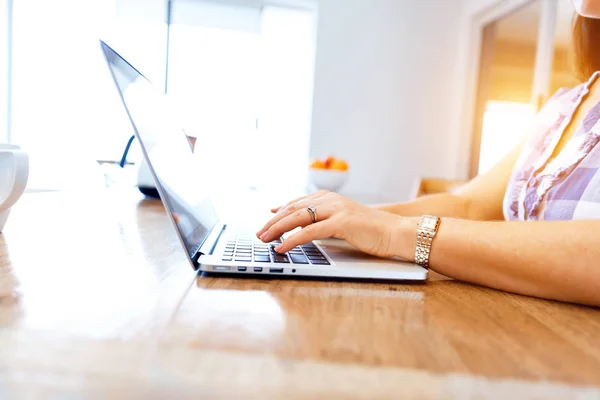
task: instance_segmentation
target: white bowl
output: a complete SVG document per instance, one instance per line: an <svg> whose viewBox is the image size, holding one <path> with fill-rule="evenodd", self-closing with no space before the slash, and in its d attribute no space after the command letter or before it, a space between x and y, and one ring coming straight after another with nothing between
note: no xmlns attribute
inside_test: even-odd
<svg viewBox="0 0 600 400"><path fill-rule="evenodd" d="M312 183L319 189L323 189L331 191L336 191L340 189L345 183L348 175L348 171L333 170L319 169L309 168L309 178Z"/></svg>

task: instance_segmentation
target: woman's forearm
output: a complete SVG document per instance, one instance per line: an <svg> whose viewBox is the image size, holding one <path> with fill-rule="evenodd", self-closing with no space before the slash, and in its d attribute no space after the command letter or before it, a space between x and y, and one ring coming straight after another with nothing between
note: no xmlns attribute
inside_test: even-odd
<svg viewBox="0 0 600 400"><path fill-rule="evenodd" d="M502 206L507 186L516 161L521 152L522 143L506 155L503 159L487 172L476 177L453 192L421 197L411 202L376 206L378 208L402 216L418 216L429 214L444 217L477 220L504 220Z"/></svg>
<svg viewBox="0 0 600 400"><path fill-rule="evenodd" d="M495 222L484 222L444 218L433 242L430 260L430 269L450 277L507 291L545 298L600 306L600 246L598 240L600 221L590 220L583 221ZM405 218L400 224L392 242L398 255L413 260L416 237L417 218Z"/></svg>
<svg viewBox="0 0 600 400"><path fill-rule="evenodd" d="M469 218L469 198L446 193L422 197L410 202L391 204L379 205L375 207L394 214L405 216L420 216L426 214L439 215L437 216L456 218Z"/></svg>

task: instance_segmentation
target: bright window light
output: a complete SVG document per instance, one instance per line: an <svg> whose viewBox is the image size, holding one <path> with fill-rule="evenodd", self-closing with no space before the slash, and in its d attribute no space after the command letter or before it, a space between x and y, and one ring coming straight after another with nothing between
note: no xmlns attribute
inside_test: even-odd
<svg viewBox="0 0 600 400"><path fill-rule="evenodd" d="M175 1L174 5L169 62L168 93L178 103L187 134L198 137L196 153L211 169L213 178L227 183L228 187L280 187L287 184L305 188L309 151L309 140L312 100L314 52L314 12L276 7L264 7L260 13L236 11L231 5L223 6L222 14L214 4L210 15L221 15L221 19L191 18L195 14L203 15L205 9L202 3Z"/></svg>
<svg viewBox="0 0 600 400"><path fill-rule="evenodd" d="M523 137L535 114L535 109L530 103L524 103L500 101L488 101L484 115L481 148L479 164L479 174L485 173L499 161L506 154L516 146Z"/></svg>
<svg viewBox="0 0 600 400"><path fill-rule="evenodd" d="M154 17L155 22L143 20L119 21L117 2L100 0L62 0L58 1L36 0L19 0L14 2L13 59L13 98L11 138L13 142L26 148L30 155L29 189L60 189L72 187L102 187L106 182L96 160L118 160L129 137L133 131L114 85L99 45L99 38L106 39L162 87L166 57L166 25L160 16ZM136 9L141 13L150 7L149 1Z"/></svg>

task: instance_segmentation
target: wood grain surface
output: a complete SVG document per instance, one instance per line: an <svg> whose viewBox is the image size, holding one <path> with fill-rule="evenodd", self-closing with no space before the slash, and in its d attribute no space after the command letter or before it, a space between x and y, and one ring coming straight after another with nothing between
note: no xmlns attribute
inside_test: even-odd
<svg viewBox="0 0 600 400"><path fill-rule="evenodd" d="M26 194L14 209L0 240L0 398L325 398L600 398L600 313L598 309L519 296L459 282L434 274L426 284L412 283L237 278L197 276L188 264L159 201L144 200L133 189L92 193L63 192Z"/></svg>

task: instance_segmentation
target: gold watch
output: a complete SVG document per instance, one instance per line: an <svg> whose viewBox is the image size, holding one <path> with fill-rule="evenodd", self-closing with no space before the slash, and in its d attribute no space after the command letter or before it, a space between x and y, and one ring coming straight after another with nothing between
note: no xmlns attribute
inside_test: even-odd
<svg viewBox="0 0 600 400"><path fill-rule="evenodd" d="M417 239L415 253L415 263L427 269L429 265L429 260L432 242L439 228L441 221L439 217L428 215L423 215L420 220L417 227Z"/></svg>

